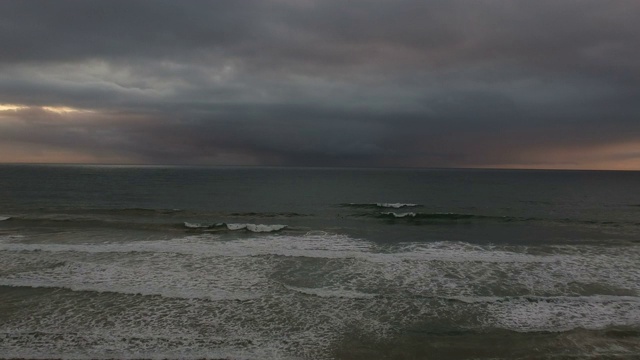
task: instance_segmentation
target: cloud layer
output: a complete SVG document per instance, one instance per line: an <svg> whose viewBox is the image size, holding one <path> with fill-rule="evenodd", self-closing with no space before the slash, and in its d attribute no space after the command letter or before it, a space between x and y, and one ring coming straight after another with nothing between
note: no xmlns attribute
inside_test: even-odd
<svg viewBox="0 0 640 360"><path fill-rule="evenodd" d="M598 168L640 169L640 22L640 4L636 1L438 1L382 0L360 1L309 0L213 1L76 1L0 1L0 162L75 162L329 166L497 167Z"/></svg>

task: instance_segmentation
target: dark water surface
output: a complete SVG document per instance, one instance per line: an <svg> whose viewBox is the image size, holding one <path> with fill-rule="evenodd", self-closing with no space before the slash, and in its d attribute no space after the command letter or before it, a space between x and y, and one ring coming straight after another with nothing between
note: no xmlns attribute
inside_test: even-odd
<svg viewBox="0 0 640 360"><path fill-rule="evenodd" d="M220 168L0 165L0 358L219 358L264 359L477 359L586 358L636 359L640 357L640 172L351 169Z"/></svg>

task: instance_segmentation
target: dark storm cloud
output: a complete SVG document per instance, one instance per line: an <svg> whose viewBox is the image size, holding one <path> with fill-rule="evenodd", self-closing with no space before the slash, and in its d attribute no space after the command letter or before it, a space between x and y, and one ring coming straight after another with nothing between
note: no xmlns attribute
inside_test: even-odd
<svg viewBox="0 0 640 360"><path fill-rule="evenodd" d="M0 142L95 154L108 154L145 163L237 163L299 165L390 166L474 166L524 164L539 161L533 154L554 149L590 148L626 143L640 143L640 34L640 3L633 1L362 1L132 1L83 1L0 1L0 104L23 104L33 109L0 113ZM39 106L65 106L92 111L59 115L35 108ZM616 159L637 159L637 151L611 155Z"/></svg>

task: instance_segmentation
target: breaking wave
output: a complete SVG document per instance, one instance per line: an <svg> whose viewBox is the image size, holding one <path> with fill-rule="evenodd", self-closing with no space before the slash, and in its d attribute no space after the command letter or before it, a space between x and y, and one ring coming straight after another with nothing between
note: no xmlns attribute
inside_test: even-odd
<svg viewBox="0 0 640 360"><path fill-rule="evenodd" d="M192 229L207 229L212 227L216 227L219 225L217 224L211 225L207 224L195 223L188 222L184 222L184 226L187 228Z"/></svg>
<svg viewBox="0 0 640 360"><path fill-rule="evenodd" d="M275 224L262 224L240 223L224 223L206 224L198 223L184 222L184 227L191 229L230 230L230 231L245 230L256 233L272 232L276 232L284 229L288 227L287 225Z"/></svg>
<svg viewBox="0 0 640 360"><path fill-rule="evenodd" d="M277 212L273 213L269 212L242 212L240 213L236 212L234 213L230 213L229 216L236 217L257 217L261 218L284 217L303 217L310 216L306 214L302 214L294 212Z"/></svg>
<svg viewBox="0 0 640 360"><path fill-rule="evenodd" d="M489 216L455 213L432 213L410 212L405 212L401 213L395 212L382 212L376 215L377 217L386 218L404 218L421 219L440 220L444 221L451 220L453 221L458 220L467 220L471 219L486 220L515 221L517 218L505 216Z"/></svg>
<svg viewBox="0 0 640 360"><path fill-rule="evenodd" d="M343 207L360 208L394 208L396 209L408 207L422 207L422 205L410 203L343 203L339 205Z"/></svg>

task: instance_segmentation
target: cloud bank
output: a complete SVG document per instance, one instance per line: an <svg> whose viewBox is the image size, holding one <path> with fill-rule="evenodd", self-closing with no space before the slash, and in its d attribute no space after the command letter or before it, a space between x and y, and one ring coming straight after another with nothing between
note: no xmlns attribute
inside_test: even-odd
<svg viewBox="0 0 640 360"><path fill-rule="evenodd" d="M0 1L0 162L59 162L230 165L470 167L595 168L640 169L640 22L640 4L636 1L494 1L333 0L153 1L61 1Z"/></svg>

